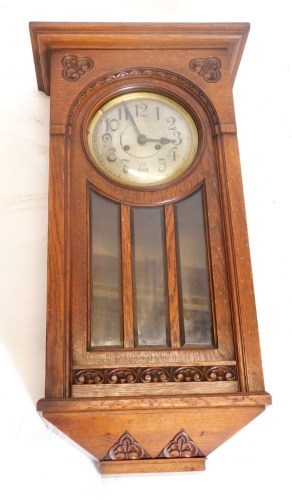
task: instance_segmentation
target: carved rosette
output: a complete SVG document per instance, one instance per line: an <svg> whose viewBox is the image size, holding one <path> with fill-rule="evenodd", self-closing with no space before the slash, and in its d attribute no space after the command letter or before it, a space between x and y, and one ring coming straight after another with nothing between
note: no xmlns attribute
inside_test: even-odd
<svg viewBox="0 0 292 500"><path fill-rule="evenodd" d="M151 457L143 448L133 437L131 434L126 431L119 439L109 450L103 458L102 460L112 460L116 461L121 460L132 460L147 459Z"/></svg>
<svg viewBox="0 0 292 500"><path fill-rule="evenodd" d="M186 458L203 457L204 455L198 447L192 440L184 429L181 429L181 431L175 435L173 439L167 444L159 454L157 458Z"/></svg>
<svg viewBox="0 0 292 500"><path fill-rule="evenodd" d="M195 72L204 79L207 83L214 83L218 82L221 78L221 74L220 70L221 66L221 60L216 57L210 57L206 58L196 58L191 60L189 65L191 70Z"/></svg>
<svg viewBox="0 0 292 500"><path fill-rule="evenodd" d="M213 382L230 382L238 379L236 366L217 365L215 366L203 366L173 367L123 368L109 369L97 369L75 370L73 373L73 384L77 385L96 384L134 384L138 383L147 384L167 383L172 382L176 383Z"/></svg>
<svg viewBox="0 0 292 500"><path fill-rule="evenodd" d="M79 58L73 55L69 55L64 57L62 61L63 69L62 75L67 81L72 82L79 80L81 76L93 68L94 64L92 60L88 57L81 57Z"/></svg>

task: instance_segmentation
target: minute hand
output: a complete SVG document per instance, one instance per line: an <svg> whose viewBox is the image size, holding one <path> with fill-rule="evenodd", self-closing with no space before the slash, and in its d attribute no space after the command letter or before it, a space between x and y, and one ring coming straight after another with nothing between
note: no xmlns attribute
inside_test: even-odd
<svg viewBox="0 0 292 500"><path fill-rule="evenodd" d="M126 111L135 130L138 136L140 136L142 135L139 130L135 120L134 119L126 103L126 102L123 101L123 103L126 109Z"/></svg>

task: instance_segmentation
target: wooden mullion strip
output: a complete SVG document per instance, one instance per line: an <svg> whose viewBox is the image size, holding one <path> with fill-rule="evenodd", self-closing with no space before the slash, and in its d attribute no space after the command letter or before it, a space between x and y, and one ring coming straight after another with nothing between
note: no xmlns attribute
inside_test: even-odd
<svg viewBox="0 0 292 500"><path fill-rule="evenodd" d="M122 263L121 261L122 269L122 293L123 315L124 348L130 348L134 347L134 330L133 307L133 296L132 273L131 237L130 206L122 204L121 207L121 249Z"/></svg>
<svg viewBox="0 0 292 500"><path fill-rule="evenodd" d="M172 204L170 204L165 206L165 224L166 244L167 276L168 289L169 311L170 341L171 348L177 348L181 346L180 337L179 314L179 301L177 277L176 245L175 236L175 229L174 208Z"/></svg>

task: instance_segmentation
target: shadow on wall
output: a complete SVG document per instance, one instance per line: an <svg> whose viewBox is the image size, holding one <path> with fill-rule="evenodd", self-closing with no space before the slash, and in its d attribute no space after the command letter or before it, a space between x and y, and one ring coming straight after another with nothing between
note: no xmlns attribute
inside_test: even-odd
<svg viewBox="0 0 292 500"><path fill-rule="evenodd" d="M36 90L23 98L22 105L9 110L4 118L5 130L0 132L5 139L1 154L1 164L8 166L5 170L0 188L0 222L1 240L0 253L2 290L0 304L1 340L33 402L44 394L45 353L46 293L47 220L49 109L49 99Z"/></svg>

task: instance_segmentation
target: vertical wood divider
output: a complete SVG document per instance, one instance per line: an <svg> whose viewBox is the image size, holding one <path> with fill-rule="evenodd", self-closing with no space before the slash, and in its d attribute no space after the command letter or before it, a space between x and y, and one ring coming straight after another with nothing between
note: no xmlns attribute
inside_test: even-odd
<svg viewBox="0 0 292 500"><path fill-rule="evenodd" d="M47 280L48 282L46 343L47 347L46 368L46 382L45 393L47 398L58 398L65 397L69 394L68 381L68 365L66 361L68 344L67 331L66 302L67 298L66 291L66 243L67 245L65 226L65 183L66 173L65 134L56 133L55 129L51 129L50 144L50 166L49 177L50 189L49 193L48 248Z"/></svg>
<svg viewBox="0 0 292 500"><path fill-rule="evenodd" d="M179 301L177 281L177 272L176 249L175 229L174 210L173 204L165 205L165 223L166 245L167 269L168 290L169 308L170 339L171 347L174 348L179 348L181 345L180 338L179 315Z"/></svg>
<svg viewBox="0 0 292 500"><path fill-rule="evenodd" d="M130 348L134 347L134 330L133 307L133 295L132 272L131 240L131 233L130 206L128 205L121 204L121 245L122 267L122 290L123 316L124 344L124 348Z"/></svg>

